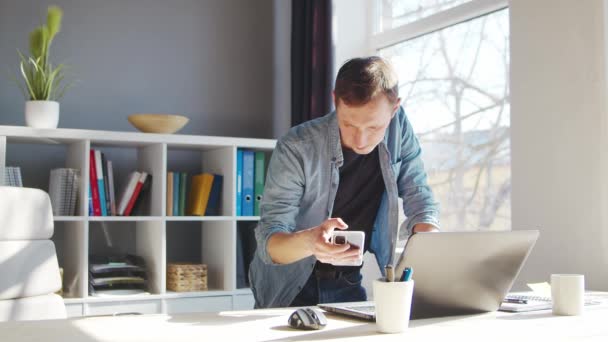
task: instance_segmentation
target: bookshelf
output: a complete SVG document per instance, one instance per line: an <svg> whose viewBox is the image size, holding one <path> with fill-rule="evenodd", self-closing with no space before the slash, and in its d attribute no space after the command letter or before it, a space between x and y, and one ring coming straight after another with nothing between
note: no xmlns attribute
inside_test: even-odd
<svg viewBox="0 0 608 342"><path fill-rule="evenodd" d="M262 139L183 135L174 135L71 129L36 129L19 126L0 126L0 183L4 179L2 169L6 166L19 166L24 170L32 165L15 165L15 150L51 155L36 161L35 172L47 178L51 168L45 159L59 160L60 164L51 167L66 167L79 169L81 173L76 216L55 216L55 233L53 237L60 265L64 270L64 300L70 316L109 314L124 312L163 313L196 312L253 308L253 297L249 289L237 287L237 237L239 229L247 229L260 218L255 216L236 216L236 167L237 149L241 148L264 152L266 156L266 166L276 142L270 139ZM137 169L153 175L151 187L145 195L143 216L88 216L89 154L90 149L99 149L113 162L116 191L123 187L129 172ZM133 253L144 257L148 270L148 294L120 297L90 297L88 290L88 268L89 256L92 252L103 253L108 247L116 251ZM182 170L191 174L209 172L223 175L221 210L220 216L166 216L167 171ZM200 262L208 265L208 291L179 293L166 291L166 264L177 261ZM37 187L48 192L48 185L28 184L28 177L24 176L24 187Z"/></svg>

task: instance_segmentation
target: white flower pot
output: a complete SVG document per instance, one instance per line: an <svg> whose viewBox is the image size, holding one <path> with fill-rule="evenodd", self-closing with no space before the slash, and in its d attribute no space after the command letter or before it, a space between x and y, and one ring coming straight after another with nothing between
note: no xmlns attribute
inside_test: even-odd
<svg viewBox="0 0 608 342"><path fill-rule="evenodd" d="M26 101L25 106L25 121L27 126L34 128L57 128L59 117L59 103L55 101Z"/></svg>

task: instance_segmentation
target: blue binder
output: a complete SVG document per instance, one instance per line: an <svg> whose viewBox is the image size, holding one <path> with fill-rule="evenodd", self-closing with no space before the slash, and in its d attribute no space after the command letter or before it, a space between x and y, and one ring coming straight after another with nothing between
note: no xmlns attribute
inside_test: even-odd
<svg viewBox="0 0 608 342"><path fill-rule="evenodd" d="M237 178L236 201L236 216L242 216L242 206L241 208L242 201L243 171L242 167L243 165L243 152L241 149L237 149Z"/></svg>
<svg viewBox="0 0 608 342"><path fill-rule="evenodd" d="M254 216L254 172L255 156L254 151L245 150L243 153L243 175L242 206L242 216Z"/></svg>
<svg viewBox="0 0 608 342"><path fill-rule="evenodd" d="M173 216L179 216L180 214L179 208L180 184L180 172L174 172L173 175Z"/></svg>

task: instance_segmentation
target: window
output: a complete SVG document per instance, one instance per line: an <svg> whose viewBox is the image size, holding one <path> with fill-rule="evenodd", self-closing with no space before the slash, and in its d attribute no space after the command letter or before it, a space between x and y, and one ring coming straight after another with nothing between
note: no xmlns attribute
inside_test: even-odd
<svg viewBox="0 0 608 342"><path fill-rule="evenodd" d="M444 230L511 230L510 192L511 188L510 149L509 56L509 14L505 1L472 0L468 1L426 0L415 1L409 0L376 0L377 17L382 29L371 38L376 52L392 61L399 75L402 104L419 138L423 151L423 158L429 177L429 182L441 206L441 223ZM391 18L391 25L386 24L386 17Z"/></svg>

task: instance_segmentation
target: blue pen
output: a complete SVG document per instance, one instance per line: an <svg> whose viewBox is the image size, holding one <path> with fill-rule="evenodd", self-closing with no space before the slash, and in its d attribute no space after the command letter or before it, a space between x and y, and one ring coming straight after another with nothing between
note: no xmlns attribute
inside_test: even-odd
<svg viewBox="0 0 608 342"><path fill-rule="evenodd" d="M403 272L402 274L401 281L407 281L411 280L412 275L413 273L413 269L410 267L406 267Z"/></svg>

